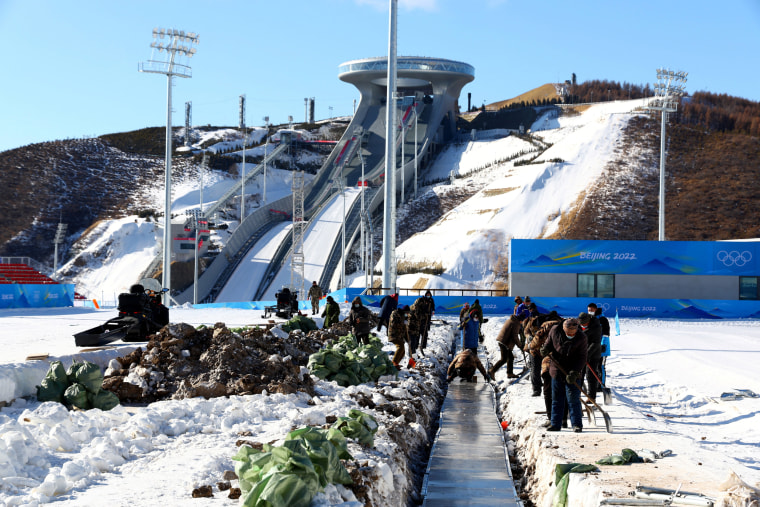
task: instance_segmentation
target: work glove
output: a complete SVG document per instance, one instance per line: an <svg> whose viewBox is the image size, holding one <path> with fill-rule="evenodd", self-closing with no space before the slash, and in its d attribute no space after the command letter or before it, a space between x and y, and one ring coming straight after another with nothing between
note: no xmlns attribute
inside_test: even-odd
<svg viewBox="0 0 760 507"><path fill-rule="evenodd" d="M550 350L546 347L542 347L540 350L540 354L542 358L550 355Z"/></svg>
<svg viewBox="0 0 760 507"><path fill-rule="evenodd" d="M604 353L607 351L607 347L606 345L602 345L601 348L601 352Z"/></svg>
<svg viewBox="0 0 760 507"><path fill-rule="evenodd" d="M566 377L566 382L571 385L575 385L578 379L578 373L575 371L570 371Z"/></svg>

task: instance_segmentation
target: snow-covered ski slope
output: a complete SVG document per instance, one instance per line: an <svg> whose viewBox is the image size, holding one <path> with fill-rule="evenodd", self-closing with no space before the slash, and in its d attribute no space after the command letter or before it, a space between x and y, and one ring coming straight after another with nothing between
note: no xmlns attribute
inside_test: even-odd
<svg viewBox="0 0 760 507"><path fill-rule="evenodd" d="M555 231L561 214L571 209L587 187L602 175L628 120L636 114L642 114L643 100L597 103L576 116L557 116L547 111L530 128L535 144L552 143L538 159L527 165L515 165L516 161L533 159L538 153L537 146L522 138L498 130L479 133L477 141L449 144L428 169L427 181L446 178L452 170L462 176L454 181L453 186L471 186L479 192L446 214L431 227L397 246L396 258L411 263L439 262L445 271L441 276L425 275L429 288L486 287L494 282L493 268L510 237L525 238L542 237ZM88 265L75 279L77 290L92 298L114 302L118 293L127 290L154 258L161 239L161 230L154 222L145 227L145 219L129 217L100 224L102 232L86 248L83 258ZM337 214L322 226L333 232L324 232L303 247L306 255L305 275L307 282L318 278L320 260L309 257L318 254L326 256L339 227L342 202L333 199ZM174 186L174 214L196 206L200 198L197 182L185 181ZM203 196L205 209L233 184L229 178L213 172L205 177ZM267 202L290 193L290 171L271 170L268 175ZM221 219L231 227L228 231L213 231L212 241L223 244L238 221ZM247 301L249 289L224 289L224 302L238 297ZM398 287L411 287L421 276L414 274L399 276ZM270 287L271 296L291 279L283 273ZM261 260L267 253L256 252L265 246L260 240L250 255ZM452 185L438 184L428 190L439 193L452 189ZM233 276L236 284L249 282L243 271ZM258 183L247 187L253 195L262 191ZM356 276L352 285L364 285L364 276ZM253 263L250 258L242 264L245 270ZM157 209L161 207L158 191L155 196ZM104 264L108 266L108 271L94 270Z"/></svg>
<svg viewBox="0 0 760 507"><path fill-rule="evenodd" d="M410 263L427 264L440 263L445 271L439 276L427 275L429 288L489 287L493 280L493 268L500 255L505 255L509 238L540 238L555 232L562 214L572 209L588 187L598 179L609 161L628 121L636 114L642 114L643 100L598 103L577 116L558 116L550 109L533 124L531 133L539 145L552 145L528 165L514 165L519 161L531 160L539 154L537 146L516 136L493 138L486 134L484 139L449 145L436 160L428 178L432 180L446 177L452 169L460 176L452 185L479 189L477 194L447 213L430 228L413 236L398 246L396 256ZM420 276L414 274L399 276L398 287L412 287ZM452 187L438 184L432 191L443 192Z"/></svg>
<svg viewBox="0 0 760 507"><path fill-rule="evenodd" d="M330 251L335 240L339 238L341 233L344 213L348 212L356 199L361 195L361 189L355 187L346 189L343 196L339 193L332 197L319 213L310 221L304 234L303 244L305 289L309 286L312 281L319 280L327 262ZM267 301L274 300L276 292L280 291L284 286L290 286L291 268L288 260L277 273L266 291L262 300ZM305 299L305 295L299 294L299 298Z"/></svg>

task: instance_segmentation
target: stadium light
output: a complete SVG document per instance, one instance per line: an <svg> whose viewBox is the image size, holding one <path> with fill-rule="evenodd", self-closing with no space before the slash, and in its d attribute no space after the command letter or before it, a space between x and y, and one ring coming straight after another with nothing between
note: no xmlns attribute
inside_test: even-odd
<svg viewBox="0 0 760 507"><path fill-rule="evenodd" d="M647 109L661 112L660 182L659 195L659 232L658 237L659 241L665 241L665 189L666 129L668 114L677 111L677 107L680 100L685 93L685 85L688 73L681 71L674 71L662 68L656 70L658 82L654 84L655 96L648 104Z"/></svg>
<svg viewBox="0 0 760 507"><path fill-rule="evenodd" d="M163 74L167 76L167 114L165 164L165 200L164 217L162 286L171 290L170 268L171 258L171 166L172 144L172 80L173 76L188 78L192 77L190 66L183 62L183 58L191 58L196 52L194 47L198 42L198 33L179 31L172 29L154 28L152 34L154 39L159 39L163 40L166 35L169 39L167 43L155 41L149 46L161 53L165 50L167 54L165 59L153 59L153 54L148 62L142 62L137 66L140 72ZM169 306L171 298L170 290L165 293L163 302L165 306ZM179 45L180 42L189 46Z"/></svg>

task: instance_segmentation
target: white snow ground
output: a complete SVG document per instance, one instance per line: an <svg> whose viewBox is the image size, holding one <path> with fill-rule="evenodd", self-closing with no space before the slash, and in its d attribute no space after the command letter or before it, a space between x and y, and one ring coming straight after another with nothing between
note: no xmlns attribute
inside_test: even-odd
<svg viewBox="0 0 760 507"><path fill-rule="evenodd" d="M38 404L32 394L48 367L45 361L25 361L26 355L44 353L69 359L76 355L72 334L107 320L116 310L76 308L58 309L0 310L2 358L0 362L0 400L16 400L0 410L0 505L31 505L53 501L65 505L145 505L228 504L219 494L214 499L189 499L191 488L216 479L230 464L236 432L244 428L260 441L279 439L293 426L322 423L325 416L356 406L348 390L320 382L322 404L310 407L300 394L160 402L149 407L68 413L53 404ZM672 456L653 463L603 469L601 474L577 474L569 484L570 505L598 505L599 495L625 496L641 475L643 484L676 489L678 481L718 497L721 482L735 476L753 486L760 487L760 399L746 398L722 402L709 401L724 392L742 387L760 393L756 365L760 356L760 322L623 320L619 337L613 336L613 354L607 366L616 403L608 407L616 433L588 426L582 434L543 432L542 398L532 398L526 381L504 388L500 403L519 455L536 465L531 489L539 505L551 505L554 463L573 461L591 462L624 447L674 451ZM489 245L515 237L537 237L557 224L552 217L572 206L582 185L599 175L629 113L640 103L623 101L597 105L575 118L541 118L532 128L554 145L542 158L561 158L564 162L516 166L505 160L530 146L513 138L499 138L451 147L435 162L434 171L445 175L452 169L469 174L453 184L478 185L482 190L427 231L398 246L406 258L441 260L448 273L431 279L430 287L461 285L488 286L492 272ZM103 225L108 255L91 258L89 271L76 282L92 291L90 297L121 292L133 282L134 272L151 261L160 232L132 217ZM255 324L261 317L250 310L172 308L172 321L194 324L224 322L230 327ZM399 487L399 467L369 455L380 476L390 478L383 488ZM490 358L495 358L494 337L504 317L493 316L485 328ZM105 365L111 356L125 354L131 343L111 351L88 353L87 359ZM337 488L315 504L336 505L351 497ZM451 336L441 327L434 340L442 352ZM378 450L392 454L387 439L378 438ZM738 500L731 505L748 505L748 501ZM184 192L196 191L187 183Z"/></svg>

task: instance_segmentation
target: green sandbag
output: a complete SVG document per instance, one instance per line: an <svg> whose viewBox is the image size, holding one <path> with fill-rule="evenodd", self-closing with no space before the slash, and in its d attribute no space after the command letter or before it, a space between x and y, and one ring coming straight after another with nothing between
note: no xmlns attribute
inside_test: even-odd
<svg viewBox="0 0 760 507"><path fill-rule="evenodd" d="M242 506L247 507L308 507L313 497L316 493L311 491L308 484L298 476L285 472L280 471L275 468L260 481L255 486L243 499Z"/></svg>
<svg viewBox="0 0 760 507"><path fill-rule="evenodd" d="M568 503L567 493L567 489L569 481L570 473L584 473L598 471L597 466L577 463L570 463L568 464L557 464L555 467L555 482L556 486L554 494L552 507L566 507Z"/></svg>
<svg viewBox="0 0 760 507"><path fill-rule="evenodd" d="M345 437L354 439L360 443L372 447L374 444L374 435L378 429L378 425L374 417L356 409L349 410L349 417L339 417L332 427L338 429Z"/></svg>
<svg viewBox="0 0 760 507"><path fill-rule="evenodd" d="M324 366L333 372L339 372L343 366L343 359L340 353L327 349L324 358Z"/></svg>
<svg viewBox="0 0 760 507"><path fill-rule="evenodd" d="M375 418L371 415L363 412L357 409L351 409L349 412L349 417L357 420L363 424L374 436L379 426Z"/></svg>
<svg viewBox="0 0 760 507"><path fill-rule="evenodd" d="M91 408L90 402L87 395L87 389L81 384L77 383L73 383L64 391L64 400L71 406L85 410Z"/></svg>
<svg viewBox="0 0 760 507"><path fill-rule="evenodd" d="M301 315L295 315L289 322L293 329L300 329L305 332L313 330L318 330L318 327L315 322L311 319L305 316Z"/></svg>
<svg viewBox="0 0 760 507"><path fill-rule="evenodd" d="M89 392L94 394L98 393L102 386L103 380L103 375L100 369L96 364L85 361L83 362L75 362L74 361L66 373L69 385L76 383L82 384Z"/></svg>
<svg viewBox="0 0 760 507"><path fill-rule="evenodd" d="M320 480L308 456L303 444L300 440L295 440L289 446L273 447L265 444L262 452L242 445L233 460L237 461L235 469L239 479L241 489L246 495L243 505L273 507L293 505L308 505L312 497L320 490ZM287 492L297 490L299 495L292 496ZM293 476L299 480L289 479ZM298 502L305 500L305 504Z"/></svg>
<svg viewBox="0 0 760 507"><path fill-rule="evenodd" d="M623 465L629 463L638 463L644 460L634 451L628 448L624 448L620 454L613 454L596 461L596 464L605 465Z"/></svg>
<svg viewBox="0 0 760 507"><path fill-rule="evenodd" d="M63 395L67 388L67 384L53 380L45 376L41 382L41 386L37 386L37 399L41 402L52 401L60 403L63 403Z"/></svg>
<svg viewBox="0 0 760 507"><path fill-rule="evenodd" d="M327 428L326 436L328 440L332 443L338 453L338 457L341 459L353 459L347 448L347 441L343 433L333 427Z"/></svg>
<svg viewBox="0 0 760 507"><path fill-rule="evenodd" d="M61 361L56 360L51 362L46 377L47 378L54 381L68 386L68 380L66 370L63 365Z"/></svg>
<svg viewBox="0 0 760 507"><path fill-rule="evenodd" d="M290 432L287 436L284 446L288 446L290 442L297 440L302 443L319 477L321 486L323 487L330 483L349 484L353 483L350 476L340 460L337 450L327 437L327 431L321 428L306 427Z"/></svg>
<svg viewBox="0 0 760 507"><path fill-rule="evenodd" d="M335 373L328 377L328 380L337 382L339 386L346 387L352 385L350 377L345 373Z"/></svg>
<svg viewBox="0 0 760 507"><path fill-rule="evenodd" d="M120 400L116 394L110 391L101 388L96 394L88 393L88 398L92 407L93 408L105 411L111 410L111 409L120 404Z"/></svg>
<svg viewBox="0 0 760 507"><path fill-rule="evenodd" d="M327 377L333 373L328 369L322 365L314 365L309 367L310 373L323 380L327 378Z"/></svg>

